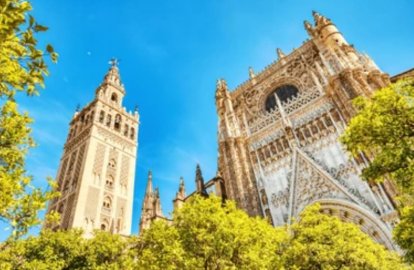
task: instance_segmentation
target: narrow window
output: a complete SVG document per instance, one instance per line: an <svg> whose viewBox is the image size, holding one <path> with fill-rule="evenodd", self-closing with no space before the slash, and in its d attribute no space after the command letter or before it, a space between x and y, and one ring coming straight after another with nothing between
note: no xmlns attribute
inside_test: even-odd
<svg viewBox="0 0 414 270"><path fill-rule="evenodd" d="M99 118L99 122L102 123L103 123L105 117L105 113L102 109L100 112Z"/></svg>
<svg viewBox="0 0 414 270"><path fill-rule="evenodd" d="M121 123L122 119L121 121L121 117L118 113L115 117L114 127L116 131L120 131Z"/></svg>
<svg viewBox="0 0 414 270"><path fill-rule="evenodd" d="M107 117L106 124L109 128L111 125L111 120L112 122L111 117L111 115L108 114Z"/></svg>
<svg viewBox="0 0 414 270"><path fill-rule="evenodd" d="M130 133L130 139L135 139L135 132L134 128L131 128Z"/></svg>
<svg viewBox="0 0 414 270"><path fill-rule="evenodd" d="M128 137L129 127L127 124L125 124L124 129L124 136Z"/></svg>

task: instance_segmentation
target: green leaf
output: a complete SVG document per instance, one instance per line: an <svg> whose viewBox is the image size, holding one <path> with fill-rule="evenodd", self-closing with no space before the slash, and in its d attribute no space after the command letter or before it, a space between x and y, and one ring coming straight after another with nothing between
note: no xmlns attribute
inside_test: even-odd
<svg viewBox="0 0 414 270"><path fill-rule="evenodd" d="M36 24L33 29L34 29L35 32L43 32L48 30L48 27L43 26L38 24Z"/></svg>

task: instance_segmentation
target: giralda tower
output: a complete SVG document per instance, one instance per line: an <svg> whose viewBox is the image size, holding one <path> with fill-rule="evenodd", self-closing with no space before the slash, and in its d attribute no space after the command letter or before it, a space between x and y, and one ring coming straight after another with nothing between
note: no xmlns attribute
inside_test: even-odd
<svg viewBox="0 0 414 270"><path fill-rule="evenodd" d="M48 211L56 210L61 214L60 224L53 229L83 228L86 237L91 236L93 229L99 229L129 236L131 228L132 210L136 157L138 144L137 139L139 120L138 112L127 112L122 103L125 94L125 90L120 78L117 60L112 60L110 68L102 82L96 90L95 98L83 108L75 113L70 125L70 130L66 141L57 176L58 186L61 196L50 203Z"/></svg>

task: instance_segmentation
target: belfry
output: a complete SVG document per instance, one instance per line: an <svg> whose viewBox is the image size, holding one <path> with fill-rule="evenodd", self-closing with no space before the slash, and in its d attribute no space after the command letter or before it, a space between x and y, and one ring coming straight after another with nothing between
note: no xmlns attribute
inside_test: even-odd
<svg viewBox="0 0 414 270"><path fill-rule="evenodd" d="M116 59L112 60L110 68L99 87L96 89L95 98L80 111L76 111L70 123L70 130L66 141L57 176L58 186L61 196L50 203L48 212L54 210L60 213L61 217L60 224L53 229L83 228L86 237L91 236L93 229L99 229L129 236L131 229L132 210L135 170L135 164L138 144L137 139L139 120L138 112L128 112L123 106L123 99L126 93L121 81Z"/></svg>

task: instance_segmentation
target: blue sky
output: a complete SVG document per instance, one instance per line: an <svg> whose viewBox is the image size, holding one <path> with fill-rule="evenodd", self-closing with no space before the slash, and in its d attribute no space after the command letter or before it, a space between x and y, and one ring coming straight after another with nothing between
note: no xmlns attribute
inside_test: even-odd
<svg viewBox="0 0 414 270"><path fill-rule="evenodd" d="M316 10L333 20L349 42L355 45L358 50L368 53L384 71L392 75L414 67L414 15L414 2L410 0L377 1L343 0L330 1L322 0L264 0L260 1L230 0L187 1L89 0L58 1L54 0L33 0L34 14L38 21L50 27L48 32L40 36L40 42L51 42L60 55L59 63L50 67L51 74L46 82L46 89L42 91L40 97L21 99L21 108L28 111L36 119L32 129L39 146L30 152L28 159L28 172L34 176L35 186L45 186L45 176L55 176L70 121L77 104L84 105L91 100L108 67L108 60L113 57L120 59L121 76L127 92L124 103L129 110L138 105L141 118L136 175L132 232L137 233L142 198L144 193L147 171L152 168L155 185L160 187L164 213L170 212L180 175L186 180L187 192L194 189L195 165L200 162L205 178L213 177L216 171L217 145L217 120L214 104L215 80L223 76L232 89L247 79L249 65L259 72L276 58L275 48L280 47L286 54L300 46L307 37L302 21L312 19L311 11ZM1 223L0 240L8 234Z"/></svg>

